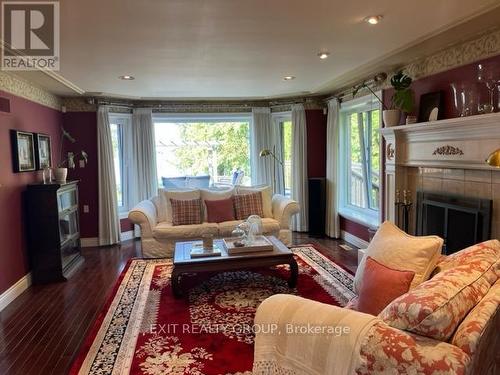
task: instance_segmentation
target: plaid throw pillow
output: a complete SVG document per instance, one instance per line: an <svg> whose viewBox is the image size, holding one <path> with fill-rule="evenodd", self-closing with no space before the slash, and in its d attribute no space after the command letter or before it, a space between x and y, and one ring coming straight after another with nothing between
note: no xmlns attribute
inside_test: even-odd
<svg viewBox="0 0 500 375"><path fill-rule="evenodd" d="M261 192L255 192L257 193L238 195L234 195L233 198L236 220L246 220L249 216L254 215L258 215L263 217L263 209L262 196Z"/></svg>
<svg viewBox="0 0 500 375"><path fill-rule="evenodd" d="M184 225L201 224L201 199L184 200L170 199L171 204L172 208L172 225Z"/></svg>

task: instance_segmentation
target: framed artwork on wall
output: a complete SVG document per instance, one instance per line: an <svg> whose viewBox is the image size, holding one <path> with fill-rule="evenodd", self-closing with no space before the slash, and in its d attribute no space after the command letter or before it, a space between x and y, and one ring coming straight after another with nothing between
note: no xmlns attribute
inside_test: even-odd
<svg viewBox="0 0 500 375"><path fill-rule="evenodd" d="M36 171L35 152L35 141L34 134L29 132L19 131L15 130L11 130L11 137L13 157L13 168L14 172Z"/></svg>
<svg viewBox="0 0 500 375"><path fill-rule="evenodd" d="M49 135L37 133L36 136L36 145L35 149L36 169L40 169L39 170L51 167L51 139Z"/></svg>
<svg viewBox="0 0 500 375"><path fill-rule="evenodd" d="M443 96L441 91L428 93L421 95L420 100L419 113L418 118L418 122L424 122L435 121L443 118L443 102L442 98Z"/></svg>

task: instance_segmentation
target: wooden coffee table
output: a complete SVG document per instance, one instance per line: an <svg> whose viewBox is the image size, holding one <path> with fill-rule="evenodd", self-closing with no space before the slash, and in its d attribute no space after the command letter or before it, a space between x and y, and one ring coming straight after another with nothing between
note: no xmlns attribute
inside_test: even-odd
<svg viewBox="0 0 500 375"><path fill-rule="evenodd" d="M190 253L191 248L194 241L182 242L177 242L175 248L171 283L173 293L175 297L181 297L182 293L180 283L181 275L187 273L210 272L222 272L247 268L266 267L277 265L286 264L290 265L290 277L287 284L292 288L296 286L298 275L298 266L291 251L281 242L273 236L268 236L274 247L274 251L266 251L250 253L245 253L237 255L229 255L222 244L222 240L214 240L224 249L221 256L209 257L191 258Z"/></svg>

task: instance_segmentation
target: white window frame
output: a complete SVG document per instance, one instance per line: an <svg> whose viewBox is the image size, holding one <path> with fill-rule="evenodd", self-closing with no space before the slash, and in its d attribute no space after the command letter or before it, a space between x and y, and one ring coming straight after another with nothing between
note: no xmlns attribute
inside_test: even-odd
<svg viewBox="0 0 500 375"><path fill-rule="evenodd" d="M272 113L272 120L275 126L278 126L280 130L279 131L279 135L280 133L282 147L284 146L283 139L283 130L282 123L286 121L290 121L292 120L292 116L291 111L286 111L282 112L276 112ZM284 149L283 149L278 152L280 152L279 157L283 164L283 179L285 175L284 167L285 165L284 154ZM291 188L290 186L290 191L288 194L285 189L285 196L290 197L291 195Z"/></svg>
<svg viewBox="0 0 500 375"><path fill-rule="evenodd" d="M119 215L120 219L127 217L130 209L129 188L132 176L129 173L132 163L131 156L132 158L132 115L125 113L110 113L109 118L110 124L116 124L120 126L119 131L120 142L119 147L121 166L120 164L120 169L122 192L122 206L118 206Z"/></svg>
<svg viewBox="0 0 500 375"><path fill-rule="evenodd" d="M361 208L350 204L348 195L350 190L349 183L349 157L350 153L349 149L350 145L347 135L347 125L346 120L348 116L354 113L360 113L379 109L380 113L380 124L382 124L382 107L379 101L372 95L362 97L341 103L339 118L340 123L338 167L339 173L339 213L340 215L358 223L372 227L376 227L381 223L382 172L382 157L380 157L380 162L379 169L380 175L379 179L380 183L379 194L379 206L378 210L370 208L368 202L368 208ZM365 177L365 185L371 181ZM381 155L381 145L379 142L379 155ZM380 97L381 93L375 93ZM380 136L380 143L382 139Z"/></svg>
<svg viewBox="0 0 500 375"><path fill-rule="evenodd" d="M249 125L249 148L251 151L251 142L252 120L252 114L245 112L241 113L236 113L153 113L153 125L163 122L168 123L179 123L202 122L247 122ZM252 163L250 159L250 173L252 173Z"/></svg>

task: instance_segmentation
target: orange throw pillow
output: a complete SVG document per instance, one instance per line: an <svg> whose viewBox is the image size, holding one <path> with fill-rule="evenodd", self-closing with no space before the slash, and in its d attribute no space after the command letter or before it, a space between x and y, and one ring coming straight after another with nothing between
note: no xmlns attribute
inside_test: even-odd
<svg viewBox="0 0 500 375"><path fill-rule="evenodd" d="M207 213L207 221L210 223L219 223L227 221L234 221L235 219L233 203L232 197L227 199L215 200L204 200L205 204Z"/></svg>
<svg viewBox="0 0 500 375"><path fill-rule="evenodd" d="M364 274L359 293L356 310L373 315L377 315L396 298L408 292L410 286L415 274L413 271L405 271L395 270L385 266L368 256L366 260Z"/></svg>

